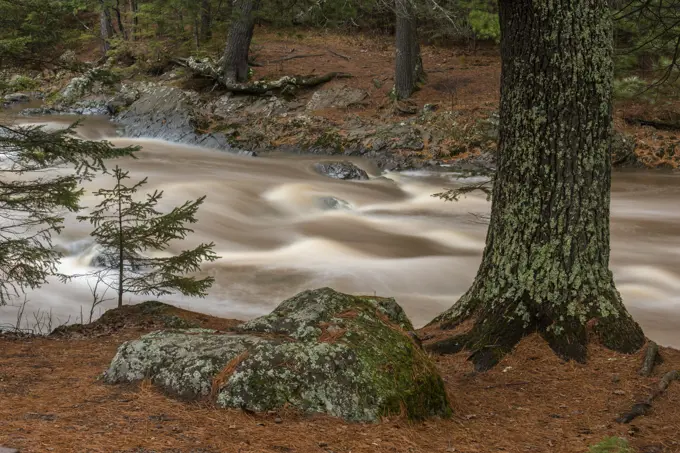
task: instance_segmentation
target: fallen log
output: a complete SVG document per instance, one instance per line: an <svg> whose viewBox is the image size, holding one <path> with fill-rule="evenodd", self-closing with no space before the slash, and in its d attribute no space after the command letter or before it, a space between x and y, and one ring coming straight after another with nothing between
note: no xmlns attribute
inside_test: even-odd
<svg viewBox="0 0 680 453"><path fill-rule="evenodd" d="M645 401L635 404L630 411L622 415L616 419L617 422L626 424L629 423L639 416L646 415L651 410L653 401L663 394L667 389L672 381L680 380L680 370L675 370L667 373L664 376L660 381L656 390Z"/></svg>
<svg viewBox="0 0 680 453"><path fill-rule="evenodd" d="M660 122L660 121L647 120L640 118L632 118L628 117L623 119L629 124L643 126L649 126L659 130L676 131L680 131L680 124Z"/></svg>
<svg viewBox="0 0 680 453"><path fill-rule="evenodd" d="M233 93L259 95L276 90L281 90L290 86L304 88L312 87L326 83L337 78L350 78L351 74L340 72L332 72L318 76L285 76L273 81L266 81L262 80L248 83L238 83L225 80L222 75L220 61L214 62L208 59L198 60L192 57L185 59L173 59L175 63L187 68L197 74L214 80L227 90Z"/></svg>
<svg viewBox="0 0 680 453"><path fill-rule="evenodd" d="M648 377L651 375L654 367L660 360L659 349L658 345L654 342L650 341L648 345L646 353L639 373L641 376Z"/></svg>

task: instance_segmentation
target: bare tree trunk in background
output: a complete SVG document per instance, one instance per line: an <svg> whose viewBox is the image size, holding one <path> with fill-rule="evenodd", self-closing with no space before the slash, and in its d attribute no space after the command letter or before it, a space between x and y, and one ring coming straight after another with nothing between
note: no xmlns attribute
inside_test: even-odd
<svg viewBox="0 0 680 453"><path fill-rule="evenodd" d="M225 54L224 69L224 78L227 83L238 83L247 81L248 77L248 53L253 34L255 19L255 13L259 7L259 0L235 0L232 15L232 20L227 39Z"/></svg>
<svg viewBox="0 0 680 453"><path fill-rule="evenodd" d="M211 28L212 24L211 9L211 5L210 0L202 0L201 11L201 37L203 41L209 41L212 36L212 32Z"/></svg>
<svg viewBox="0 0 680 453"><path fill-rule="evenodd" d="M395 0L396 26L396 57L395 80L395 94L398 99L408 99L416 89L419 83L424 82L425 74L423 67L417 30L417 21L411 0Z"/></svg>
<svg viewBox="0 0 680 453"><path fill-rule="evenodd" d="M134 41L136 38L136 34L138 26L138 20L137 13L138 11L137 0L129 0L129 8L131 17L130 34L130 39Z"/></svg>
<svg viewBox="0 0 680 453"><path fill-rule="evenodd" d="M577 0L550 2L531 0L500 0L501 50L502 64L499 141L490 222L482 262L473 285L453 307L435 320L448 329L468 320L475 322L469 333L443 341L432 349L444 352L467 348L477 370L485 370L497 364L525 335L538 331L560 358L582 362L586 360L589 335L595 334L603 345L618 352L633 353L645 343L644 333L623 304L609 268L610 244L610 202L612 122L613 40L609 0Z"/></svg>
<svg viewBox="0 0 680 453"><path fill-rule="evenodd" d="M128 38L125 27L123 22L121 13L120 0L116 0L116 8L115 6L114 10L116 13L116 17L119 31L123 36L126 41Z"/></svg>
<svg viewBox="0 0 680 453"><path fill-rule="evenodd" d="M196 48L196 49L200 49L201 39L201 26L200 21L198 16L194 20L193 28L193 32Z"/></svg>
<svg viewBox="0 0 680 453"><path fill-rule="evenodd" d="M113 37L114 34L110 11L108 7L104 4L104 0L100 0L99 2L101 6L100 17L100 22L102 45L102 49L105 54L109 50L110 46L109 40Z"/></svg>

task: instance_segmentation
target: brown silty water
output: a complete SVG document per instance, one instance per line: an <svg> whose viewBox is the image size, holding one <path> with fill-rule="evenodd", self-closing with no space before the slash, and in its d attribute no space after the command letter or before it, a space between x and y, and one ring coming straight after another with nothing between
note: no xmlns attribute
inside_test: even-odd
<svg viewBox="0 0 680 453"><path fill-rule="evenodd" d="M202 242L214 242L221 260L205 265L203 273L215 276L216 282L205 300L166 295L161 301L219 316L245 319L267 313L282 300L308 288L328 286L344 292L395 297L418 327L423 325L455 302L473 281L484 245L487 224L479 217L489 213L490 204L482 193L472 194L454 203L431 197L433 193L468 182L453 173L408 172L379 174L367 161L354 160L373 176L367 181L338 181L315 173L313 165L324 158L293 156L241 157L217 151L179 145L161 141L112 138L116 145L142 145L137 159L124 159L114 162L129 171L133 180L149 177L146 191L163 190L162 210L207 194L194 234L181 243L173 244L168 252L173 253ZM612 195L612 249L611 266L619 289L630 312L640 322L649 337L664 345L680 346L680 174L640 171L614 173ZM72 321L89 310L90 292L86 281L82 280L66 285L54 282L30 294L26 311L51 310L56 322ZM61 265L61 272L86 273L96 252L89 238L89 226L70 217L65 232L55 242L70 252ZM93 139L116 137L111 123L92 119L78 130L83 137ZM0 307L0 323L15 323L17 307ZM102 175L88 185L88 192L111 184L110 178ZM33 120L58 128L71 119L50 118ZM95 198L88 194L82 202L87 206L95 205ZM114 300L106 302L97 312L113 306ZM128 303L149 298L129 298Z"/></svg>

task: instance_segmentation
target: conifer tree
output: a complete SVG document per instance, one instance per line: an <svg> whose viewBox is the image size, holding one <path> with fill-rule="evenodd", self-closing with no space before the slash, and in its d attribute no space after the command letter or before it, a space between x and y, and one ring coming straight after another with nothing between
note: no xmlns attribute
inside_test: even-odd
<svg viewBox="0 0 680 453"><path fill-rule="evenodd" d="M147 182L146 178L130 186L124 184L130 174L117 167L112 171L116 184L112 189L101 189L94 194L103 199L88 216L80 216L79 220L89 222L95 227L91 235L101 248L102 258L105 267L97 272L117 292L119 308L123 303L123 295L127 293L158 296L177 291L184 295L204 297L214 280L213 276L200 279L185 274L199 271L202 261L215 261L219 257L213 252L214 244L201 244L197 247L169 257L150 257L148 252L166 250L171 241L184 239L192 230L185 225L196 223L196 214L199 207L205 200L205 196L193 201L189 201L165 214L155 209L163 195L163 191L155 191L140 201L135 195Z"/></svg>
<svg viewBox="0 0 680 453"><path fill-rule="evenodd" d="M63 229L64 213L78 211L81 194L80 182L91 179L95 173L105 169L104 159L131 154L136 148L114 148L109 142L80 140L73 135L75 125L63 130L49 131L39 127L12 127L0 125L0 305L6 304L10 298L19 296L28 289L34 289L45 283L48 277L54 274L61 254L52 247L52 237Z"/></svg>

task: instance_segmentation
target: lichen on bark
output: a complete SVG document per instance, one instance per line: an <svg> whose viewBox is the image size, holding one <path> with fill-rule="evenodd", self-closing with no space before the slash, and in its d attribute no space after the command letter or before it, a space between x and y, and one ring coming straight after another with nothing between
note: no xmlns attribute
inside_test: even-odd
<svg viewBox="0 0 680 453"><path fill-rule="evenodd" d="M526 334L538 330L562 358L585 361L589 322L607 347L624 352L633 352L643 345L644 337L640 328L626 311L609 270L609 218L611 171L610 152L612 132L611 99L613 73L612 52L612 26L608 2L604 0L500 0L502 73L498 165L493 191L491 220L481 266L472 287L452 308L434 320L446 327L456 326L465 319L474 318L477 323L464 337L433 346L435 350L470 348L477 369L489 369Z"/></svg>

